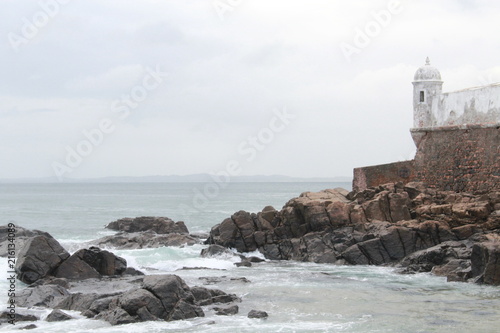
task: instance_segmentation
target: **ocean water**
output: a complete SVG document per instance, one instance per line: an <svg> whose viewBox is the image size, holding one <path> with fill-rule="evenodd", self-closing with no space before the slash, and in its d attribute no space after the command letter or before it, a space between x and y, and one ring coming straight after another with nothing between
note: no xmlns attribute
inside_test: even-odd
<svg viewBox="0 0 500 333"><path fill-rule="evenodd" d="M178 274L191 286L197 285L220 289L237 295L242 298L237 316L216 316L211 307L204 307L206 317L183 321L139 323L112 327L105 322L84 318L76 312L69 312L78 319L61 323L37 322L35 332L317 332L500 332L500 287L484 286L462 283L449 283L443 278L427 274L399 275L390 267L358 266L343 266L285 261L268 261L248 267L235 267L233 256L205 259L198 256L204 245L135 250L112 250L127 259L128 264L148 274ZM13 223L20 226L48 231L72 253L83 246L85 242L113 233L103 228L108 223L121 217L150 216L167 216L176 221L183 220L191 232L208 232L211 227L238 210L257 212L269 204L279 209L291 198L303 192L339 187L350 188L349 183L232 183L217 192L206 190L204 183L161 183L123 184L0 184L0 214L1 224ZM5 304L7 300L7 262L3 258L0 262L0 300ZM265 310L270 316L266 319L249 319L246 315L252 309ZM0 326L0 332L15 332L26 323L19 323L15 326ZM49 312L44 309L31 309L44 318ZM17 290L25 286L17 282ZM206 269L182 269L201 267ZM20 314L25 310L17 308Z"/></svg>

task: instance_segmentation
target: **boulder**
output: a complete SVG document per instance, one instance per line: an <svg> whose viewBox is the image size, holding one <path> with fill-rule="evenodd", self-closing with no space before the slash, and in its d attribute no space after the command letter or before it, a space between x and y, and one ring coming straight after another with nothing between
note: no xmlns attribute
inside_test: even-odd
<svg viewBox="0 0 500 333"><path fill-rule="evenodd" d="M267 312L258 310L251 310L248 314L248 318L257 318L255 319L263 318L267 318L268 316Z"/></svg>
<svg viewBox="0 0 500 333"><path fill-rule="evenodd" d="M102 247L112 247L116 249L131 249L156 248L166 246L174 246L178 247L188 245L192 245L200 243L199 239L186 234L173 233L167 234L158 234L153 231L145 231L143 232L135 232L131 233L123 232L113 235L103 237L92 242L92 244Z"/></svg>
<svg viewBox="0 0 500 333"><path fill-rule="evenodd" d="M15 240L16 252L23 248L30 238L41 235L49 238L53 238L49 233L37 230L30 230L16 225L15 230ZM2 225L4 226L0 226L0 257L6 257L8 254L8 247L10 242L8 241L9 233L10 235L13 228L6 225Z"/></svg>
<svg viewBox="0 0 500 333"><path fill-rule="evenodd" d="M66 289L58 285L40 285L42 286L30 287L21 290L16 296L16 304L21 307L31 307L35 306L44 307L48 307L53 308L65 298L70 294Z"/></svg>
<svg viewBox="0 0 500 333"><path fill-rule="evenodd" d="M114 307L116 308L106 310L100 313L96 316L96 319L100 319L104 320L108 322L112 325L119 325L133 323L139 321L135 318L131 316L123 309L119 307Z"/></svg>
<svg viewBox="0 0 500 333"><path fill-rule="evenodd" d="M239 307L236 305L235 305L225 308L216 307L212 308L216 311L216 315L219 315L228 316L237 314L239 311Z"/></svg>
<svg viewBox="0 0 500 333"><path fill-rule="evenodd" d="M147 231L152 231L158 234L171 234L169 233L188 234L189 232L183 221L177 222L165 217L137 217L135 218L124 218L110 223L105 227L112 230L128 232L131 233Z"/></svg>
<svg viewBox="0 0 500 333"><path fill-rule="evenodd" d="M0 324L8 323L10 321L15 320L16 324L17 322L28 321L36 321L39 319L35 316L30 314L26 315L18 313L12 314L9 312L5 311L0 313ZM16 317L11 317L14 316Z"/></svg>
<svg viewBox="0 0 500 333"><path fill-rule="evenodd" d="M142 320L142 317L149 316L149 320L167 319L167 313L161 303L159 299L150 292L144 289L138 289L124 294L118 298L118 302L119 306L132 316L139 316ZM140 315L142 311L142 316Z"/></svg>
<svg viewBox="0 0 500 333"><path fill-rule="evenodd" d="M178 320L204 316L203 312L199 306L195 304L195 299L190 289L182 279L175 275L152 275L150 276L146 276L143 281L143 288L150 292L160 300L166 313L166 320Z"/></svg>
<svg viewBox="0 0 500 333"><path fill-rule="evenodd" d="M46 321L51 322L56 322L65 321L73 319L73 317L69 315L58 309L55 309L47 316Z"/></svg>
<svg viewBox="0 0 500 333"><path fill-rule="evenodd" d="M45 235L39 235L29 239L23 248L19 252L15 269L17 274L18 279L28 284L30 284L53 273L56 268L71 255L53 238Z"/></svg>
<svg viewBox="0 0 500 333"><path fill-rule="evenodd" d="M471 259L472 265L471 269L472 276L477 282L494 285L500 285L500 242L484 242L473 245Z"/></svg>

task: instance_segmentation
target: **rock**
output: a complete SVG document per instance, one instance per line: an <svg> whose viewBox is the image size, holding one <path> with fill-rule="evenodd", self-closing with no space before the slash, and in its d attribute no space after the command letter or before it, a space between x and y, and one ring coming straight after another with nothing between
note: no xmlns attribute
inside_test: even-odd
<svg viewBox="0 0 500 333"><path fill-rule="evenodd" d="M40 235L44 236L48 238L53 238L49 233L37 230L30 230L16 225L15 230L15 241L16 251L21 250L29 240L29 239ZM6 257L8 254L8 247L10 242L8 242L9 232L12 236L12 228L7 225L2 225L4 226L0 226L0 257Z"/></svg>
<svg viewBox="0 0 500 333"><path fill-rule="evenodd" d="M268 316L267 312L263 311L255 310L251 310L248 314L248 318L267 318Z"/></svg>
<svg viewBox="0 0 500 333"><path fill-rule="evenodd" d="M462 259L451 259L444 265L438 266L434 266L431 271L432 274L439 276L443 276L447 277L447 281L453 281L466 282L471 276L471 261Z"/></svg>
<svg viewBox="0 0 500 333"><path fill-rule="evenodd" d="M240 301L242 300L233 294L228 294L220 290L216 289L209 289L202 287L192 287L191 290L194 297L196 305L204 306L212 304L221 303L230 303L236 301Z"/></svg>
<svg viewBox="0 0 500 333"><path fill-rule="evenodd" d="M202 250L200 255L205 258L208 257L215 257L219 256L230 257L237 256L235 253L224 247L220 245L211 244L209 247Z"/></svg>
<svg viewBox="0 0 500 333"><path fill-rule="evenodd" d="M82 280L92 278L98 278L102 276L113 276L122 274L126 268L126 260L120 257L115 256L113 253L95 247L91 247L88 249L82 249L76 252L58 267L55 274L57 278L77 279Z"/></svg>
<svg viewBox="0 0 500 333"><path fill-rule="evenodd" d="M41 279L30 285L33 287L40 285L50 285L48 284L54 285L58 285L64 288L69 289L70 287L68 280L64 278L47 277L43 279Z"/></svg>
<svg viewBox="0 0 500 333"><path fill-rule="evenodd" d="M144 289L138 289L131 292L124 294L118 298L118 302L119 306L132 316L138 316L142 319L147 317L149 318L144 320L151 320L151 318L156 318L153 320L158 320L158 318L167 319L167 313L159 299L150 292ZM142 315L138 315L142 313Z"/></svg>
<svg viewBox="0 0 500 333"><path fill-rule="evenodd" d="M42 286L30 287L21 290L16 296L16 304L21 307L34 307L32 306L47 307L54 308L57 304L70 294L66 289L60 286L56 285L40 285Z"/></svg>
<svg viewBox="0 0 500 333"><path fill-rule="evenodd" d="M195 299L190 289L182 279L175 275L152 275L144 277L143 288L149 291L160 300L167 314L166 320L173 320L186 319L205 316L200 307L194 303Z"/></svg>
<svg viewBox="0 0 500 333"><path fill-rule="evenodd" d="M31 325L24 326L19 329L21 330L28 330L35 329L38 327L34 324L29 324Z"/></svg>
<svg viewBox="0 0 500 333"><path fill-rule="evenodd" d="M18 279L28 284L30 284L50 274L65 260L71 255L54 239L44 235L40 235L30 238L23 248L19 252L15 270L17 274Z"/></svg>
<svg viewBox="0 0 500 333"><path fill-rule="evenodd" d="M60 310L56 309L57 310L54 310L47 316L46 321L51 322L56 322L65 321L73 319L73 317L65 313Z"/></svg>
<svg viewBox="0 0 500 333"><path fill-rule="evenodd" d="M144 276L145 274L143 272L132 267L127 267L123 273L122 272L122 276L127 276L125 275L132 276Z"/></svg>
<svg viewBox="0 0 500 333"><path fill-rule="evenodd" d="M38 319L36 316L32 315L25 315L18 313L12 314L8 312L5 311L0 313L0 324L7 323L12 320L15 320L16 324L17 322L28 321L37 321Z"/></svg>
<svg viewBox="0 0 500 333"><path fill-rule="evenodd" d="M116 325L127 324L137 322L137 318L134 318L128 314L125 310L119 307L115 307L115 308L104 311L100 313L96 316L96 319L100 319L104 320L108 322L112 325Z"/></svg>
<svg viewBox="0 0 500 333"><path fill-rule="evenodd" d="M216 312L216 315L222 315L226 316L233 315L237 314L239 312L239 308L237 305L233 305L233 306L226 308L215 307L213 308Z"/></svg>
<svg viewBox="0 0 500 333"><path fill-rule="evenodd" d="M57 278L76 279L84 280L85 279L95 278L100 278L101 275L93 268L81 258L81 254L77 252L71 256L60 265L56 270L55 275Z"/></svg>
<svg viewBox="0 0 500 333"><path fill-rule="evenodd" d="M243 260L243 261L236 263L234 263L235 266L240 267L251 267L252 265L252 263L251 262L247 260Z"/></svg>
<svg viewBox="0 0 500 333"><path fill-rule="evenodd" d="M175 222L168 218L164 217L138 217L134 218L124 218L110 223L105 227L112 230L128 232L131 233L147 231L152 231L158 234L168 234L173 233L184 234L188 234L189 232L187 228L183 222Z"/></svg>
<svg viewBox="0 0 500 333"><path fill-rule="evenodd" d="M472 264L471 271L472 277L476 279L477 282L494 285L500 285L500 242L485 242L483 243L475 244L472 249L471 260Z"/></svg>
<svg viewBox="0 0 500 333"><path fill-rule="evenodd" d="M131 249L156 248L166 246L174 246L178 247L188 245L192 245L200 243L200 240L187 234L179 234L175 233L167 234L158 234L153 231L129 233L124 232L114 235L106 236L92 242L92 244L102 247L112 247L118 249Z"/></svg>

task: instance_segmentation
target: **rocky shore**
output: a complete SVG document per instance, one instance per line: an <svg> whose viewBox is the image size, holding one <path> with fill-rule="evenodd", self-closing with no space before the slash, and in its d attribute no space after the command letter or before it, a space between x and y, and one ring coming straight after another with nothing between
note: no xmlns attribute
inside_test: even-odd
<svg viewBox="0 0 500 333"><path fill-rule="evenodd" d="M328 190L316 193L306 192L288 202L280 211L268 206L257 214L239 211L212 228L206 243L236 249L241 253L259 250L270 260L292 260L336 264L361 265L392 265L400 268L402 273L429 272L446 277L451 281L468 281L496 285L500 285L500 192L480 194L460 193L425 188L422 183L396 184L392 183L358 192L348 192L342 189Z"/></svg>
<svg viewBox="0 0 500 333"><path fill-rule="evenodd" d="M258 250L269 260L290 260L341 265L382 265L398 267L400 273L409 274L427 272L446 277L450 281L458 281L500 285L500 192L477 194L449 192L426 188L421 183L397 184L384 185L358 192L348 192L342 189L326 190L316 193L306 192L291 200L279 211L269 206L258 213L239 211L212 228L205 243L207 247L201 251L200 257L236 257L236 266L250 267L263 259L244 254ZM112 249L135 249L202 244L204 237L190 235L184 222L176 222L164 217L139 217L121 219L108 224L107 228L118 232L114 235L107 236L88 243L87 247L70 254L49 233L17 227L16 245L19 250L16 267L17 278L29 286L16 293L17 307L44 307L54 310L45 320L58 321L73 319L65 310L79 311L85 317L106 321L114 325L154 320L168 321L203 317L207 309L218 315L233 315L238 313L240 298L217 289L188 285L179 276L171 274L148 275L128 266L126 260L112 253ZM7 227L0 227L0 256L6 256ZM268 313L252 310L248 318L266 318ZM28 315L18 317L28 321L39 318ZM240 282L249 282L244 277Z"/></svg>

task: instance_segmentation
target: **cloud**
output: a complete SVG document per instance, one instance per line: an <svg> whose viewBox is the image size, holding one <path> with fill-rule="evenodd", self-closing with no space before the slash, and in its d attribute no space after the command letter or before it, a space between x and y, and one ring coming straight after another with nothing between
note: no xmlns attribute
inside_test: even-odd
<svg viewBox="0 0 500 333"><path fill-rule="evenodd" d="M103 118L111 118L116 128L71 175L81 177L117 175L179 174L210 172L237 156L238 144L260 131L273 115L273 109L286 107L298 118L243 169L245 174L286 174L294 176L327 176L350 175L353 167L396 161L411 155L415 147L408 132L412 122L412 81L414 71L423 64L426 56L441 70L447 91L499 80L498 62L500 51L493 33L500 30L500 5L494 1L401 1L403 9L347 62L340 48L341 43L352 43L358 30L377 20L373 14L387 10L390 0L337 1L317 0L243 1L220 20L210 0L170 1L149 0L138 2L116 0L104 1L71 1L26 45L15 53L5 37L0 46L4 59L0 66L0 152L10 158L0 166L0 178L54 175L50 163L65 159L65 146L76 146L84 138L82 131L96 128ZM130 117L121 120L112 110L112 103L141 83L146 68L157 67L169 73L167 78L130 112ZM0 35L21 31L24 18L31 19L40 6L16 1L6 1L0 17Z"/></svg>

